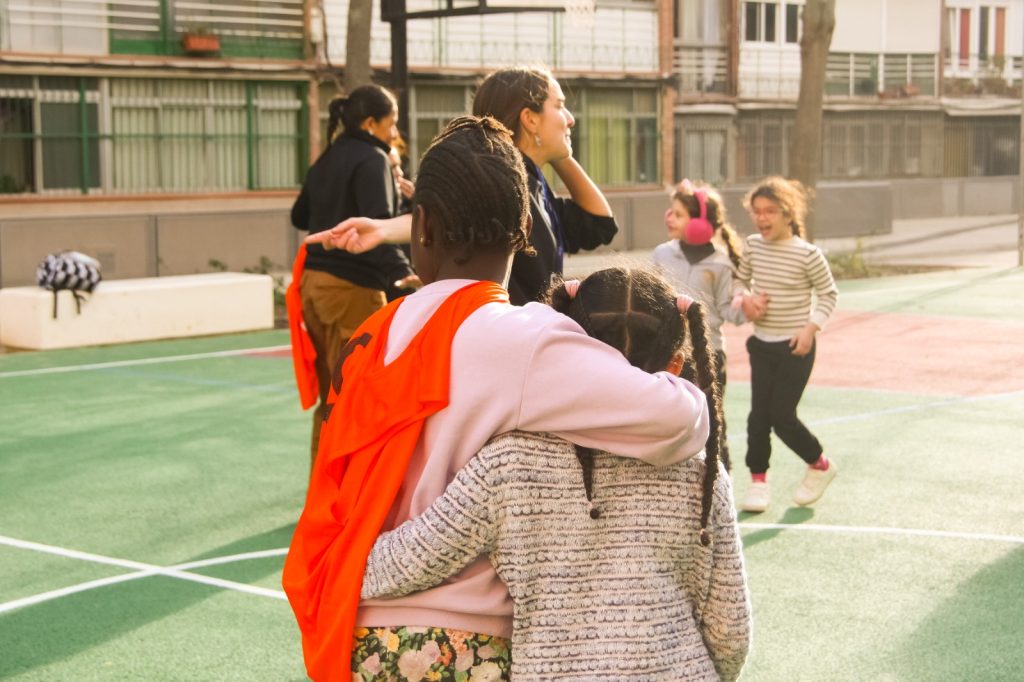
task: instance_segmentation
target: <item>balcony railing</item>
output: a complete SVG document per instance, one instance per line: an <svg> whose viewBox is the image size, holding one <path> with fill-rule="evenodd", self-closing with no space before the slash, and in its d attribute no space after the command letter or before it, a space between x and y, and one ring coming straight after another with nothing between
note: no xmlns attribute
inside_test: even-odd
<svg viewBox="0 0 1024 682"><path fill-rule="evenodd" d="M784 46L780 47L773 45L767 47L755 46L750 43L744 43L740 52L739 79L738 89L740 97L749 98L790 100L798 97L801 67L799 50Z"/></svg>
<svg viewBox="0 0 1024 682"><path fill-rule="evenodd" d="M735 93L729 81L728 58L728 48L720 46L702 46L684 45L679 39L674 42L673 71L677 78L680 95L715 94L730 95Z"/></svg>
<svg viewBox="0 0 1024 682"><path fill-rule="evenodd" d="M1020 56L1000 56L958 55L954 54L945 56L944 67L943 95L947 97L1002 97L1019 99L1021 95L1021 85L1024 74L1024 59Z"/></svg>
<svg viewBox="0 0 1024 682"><path fill-rule="evenodd" d="M829 53L826 74L826 94L832 97L862 97L903 98L923 96L932 96L936 95L937 61L936 55L930 54Z"/></svg>

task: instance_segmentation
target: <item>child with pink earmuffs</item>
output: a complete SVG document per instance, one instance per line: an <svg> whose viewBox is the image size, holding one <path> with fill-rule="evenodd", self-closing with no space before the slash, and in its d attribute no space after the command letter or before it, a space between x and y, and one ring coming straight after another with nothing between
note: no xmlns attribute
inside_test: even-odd
<svg viewBox="0 0 1024 682"><path fill-rule="evenodd" d="M703 183L684 180L673 189L670 208L664 213L669 240L657 246L653 253L653 260L679 292L686 294L703 303L707 314L710 341L715 351L719 392L724 397L726 378L726 360L722 327L725 322L740 325L763 314L768 299L749 297L745 307L732 306L734 290L733 275L740 262L741 239L727 221L723 200L715 189ZM720 458L728 469L731 465L728 448L724 441ZM723 441L726 427L723 423Z"/></svg>

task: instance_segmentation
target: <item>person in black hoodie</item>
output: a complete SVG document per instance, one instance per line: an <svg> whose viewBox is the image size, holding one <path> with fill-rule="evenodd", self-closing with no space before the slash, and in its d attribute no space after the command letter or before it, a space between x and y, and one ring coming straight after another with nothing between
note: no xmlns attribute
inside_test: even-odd
<svg viewBox="0 0 1024 682"><path fill-rule="evenodd" d="M291 210L291 222L296 228L313 234L333 227L347 218L357 216L385 219L397 215L400 199L389 161L390 142L397 136L397 102L391 93L378 85L365 85L352 90L348 97L334 99L329 105L328 146L309 170L304 185ZM351 333L371 314L386 304L385 291L392 287L407 284L414 278L409 262L397 244L382 244L358 255L310 243L307 247L304 271L299 284L304 322L316 352L316 368L320 389L319 404L313 414L311 458L315 458L331 373ZM334 137L340 121L343 131Z"/></svg>
<svg viewBox="0 0 1024 682"><path fill-rule="evenodd" d="M509 67L492 72L481 84L474 98L473 115L494 117L509 129L522 156L528 180L532 229L528 247L515 255L507 288L514 305L540 300L551 284L552 276L562 274L564 256L611 243L618 229L610 207L601 191L573 156L570 134L576 120L565 105L565 98L559 82L545 68ZM383 243L408 241L411 220L403 218L387 221L356 219L337 225L326 239L315 239L358 254ZM569 198L555 197L542 172L546 164L551 165L569 193Z"/></svg>

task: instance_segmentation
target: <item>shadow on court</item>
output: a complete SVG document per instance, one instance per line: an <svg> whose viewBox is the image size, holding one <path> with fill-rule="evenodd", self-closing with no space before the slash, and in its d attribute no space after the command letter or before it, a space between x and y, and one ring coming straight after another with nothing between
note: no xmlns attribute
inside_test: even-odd
<svg viewBox="0 0 1024 682"><path fill-rule="evenodd" d="M1024 620L1024 546L985 567L958 587L956 596L937 606L901 648L903 653L894 665L896 678L910 680L1019 680L1024 666Z"/></svg>
<svg viewBox="0 0 1024 682"><path fill-rule="evenodd" d="M23 608L0 617L0 679L22 674L68 658L184 610L210 597L225 594L224 588L160 576L154 576L101 587ZM242 539L186 560L192 561L283 547L288 545L294 530L294 523ZM277 556L230 563L232 581L252 584L280 570L284 557ZM125 662L120 659L110 672L125 673ZM166 648L174 648L174 643L166 643Z"/></svg>
<svg viewBox="0 0 1024 682"><path fill-rule="evenodd" d="M807 507L789 507L777 523L787 525L798 525L811 520L814 515L814 509ZM782 528L767 528L748 533L743 536L743 545L745 549L774 538L786 530ZM764 515L748 512L740 512L738 518L739 522L751 522L755 523Z"/></svg>

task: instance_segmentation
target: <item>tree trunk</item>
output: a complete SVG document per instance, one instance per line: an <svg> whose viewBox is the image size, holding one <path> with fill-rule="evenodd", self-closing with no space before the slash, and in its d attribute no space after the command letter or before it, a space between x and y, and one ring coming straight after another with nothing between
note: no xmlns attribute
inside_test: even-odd
<svg viewBox="0 0 1024 682"><path fill-rule="evenodd" d="M821 156L822 110L828 53L835 25L835 0L807 0L802 16L803 22L800 44L801 52L801 73L799 94L792 138L790 144L790 176L802 182L812 194L817 182ZM814 221L814 203L813 196L809 203L809 210L806 227L808 239L813 241Z"/></svg>
<svg viewBox="0 0 1024 682"><path fill-rule="evenodd" d="M350 0L346 39L346 61L344 71L344 86L346 93L351 92L354 88L371 83L372 71L370 65L370 39L372 19L372 0Z"/></svg>

